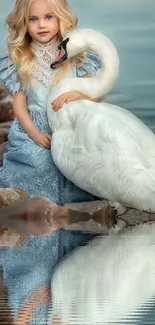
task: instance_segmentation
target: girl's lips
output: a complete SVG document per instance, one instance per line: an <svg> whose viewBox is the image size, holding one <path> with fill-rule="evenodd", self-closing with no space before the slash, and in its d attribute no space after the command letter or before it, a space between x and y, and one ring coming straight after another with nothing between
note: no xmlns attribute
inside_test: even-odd
<svg viewBox="0 0 155 325"><path fill-rule="evenodd" d="M49 33L50 32L41 32L37 34L41 35L45 35Z"/></svg>

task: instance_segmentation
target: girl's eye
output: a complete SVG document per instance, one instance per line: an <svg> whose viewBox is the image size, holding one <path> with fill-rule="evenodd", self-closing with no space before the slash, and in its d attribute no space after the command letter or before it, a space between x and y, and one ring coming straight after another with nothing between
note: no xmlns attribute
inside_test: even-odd
<svg viewBox="0 0 155 325"><path fill-rule="evenodd" d="M38 19L35 17L33 17L29 19L31 22L34 22Z"/></svg>
<svg viewBox="0 0 155 325"><path fill-rule="evenodd" d="M49 20L53 18L53 16L51 15L49 15L45 17L47 18L45 19Z"/></svg>

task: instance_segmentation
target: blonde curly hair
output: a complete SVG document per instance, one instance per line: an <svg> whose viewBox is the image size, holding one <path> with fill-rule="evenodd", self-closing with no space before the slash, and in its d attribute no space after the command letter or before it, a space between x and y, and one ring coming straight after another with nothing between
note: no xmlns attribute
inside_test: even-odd
<svg viewBox="0 0 155 325"><path fill-rule="evenodd" d="M17 73L20 80L23 84L32 84L31 76L31 72L35 62L35 56L30 47L31 38L30 37L27 30L28 18L30 8L33 0L16 0L15 6L12 12L8 16L6 21L9 27L8 46L9 55L15 64L17 69ZM78 18L74 11L71 9L66 0L46 0L51 6L54 14L59 20L59 25L60 29L58 35L59 40L61 41L67 32L72 30L76 28L78 23ZM83 53L63 63L61 71L58 72L55 77L55 81L56 83L62 79L62 78L67 72L70 66L73 65L79 66L83 64L87 54Z"/></svg>

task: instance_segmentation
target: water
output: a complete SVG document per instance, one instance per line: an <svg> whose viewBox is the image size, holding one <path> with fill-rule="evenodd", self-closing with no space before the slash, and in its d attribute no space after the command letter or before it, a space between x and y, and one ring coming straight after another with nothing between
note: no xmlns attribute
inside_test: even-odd
<svg viewBox="0 0 155 325"><path fill-rule="evenodd" d="M141 119L155 132L155 42L154 38L155 32L155 0L70 0L69 2L72 7L79 15L79 27L90 28L103 32L107 36L114 42L118 51L120 59L120 74L116 85L110 94L104 98L106 101L120 105L130 110ZM4 26L4 18L13 6L14 0L4 1L5 0L0 0L0 39L5 39L6 29ZM2 43L0 46L0 52L4 51L2 46Z"/></svg>
<svg viewBox="0 0 155 325"><path fill-rule="evenodd" d="M70 0L69 3L79 15L79 27L88 28L92 28L102 32L114 42L118 51L120 59L120 73L117 83L111 93L104 98L106 101L120 105L130 110L142 120L155 132L155 37L155 0ZM4 40L6 35L6 28L4 25L4 18L13 6L14 0L0 0L0 40ZM154 316L151 312L149 318L145 319L144 324L154 324ZM0 45L0 52L5 51L5 40Z"/></svg>

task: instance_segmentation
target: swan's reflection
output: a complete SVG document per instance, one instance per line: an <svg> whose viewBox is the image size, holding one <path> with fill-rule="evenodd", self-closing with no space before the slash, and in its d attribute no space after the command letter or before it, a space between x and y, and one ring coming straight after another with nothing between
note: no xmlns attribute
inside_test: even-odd
<svg viewBox="0 0 155 325"><path fill-rule="evenodd" d="M124 231L122 234L94 239L88 246L76 249L58 268L52 282L53 304L52 315L59 315L62 322L68 325L75 324L82 325L87 324L91 325L102 324L125 324L129 323L136 324L141 324L144 313L153 307L155 291L155 224L143 224L129 230Z"/></svg>

